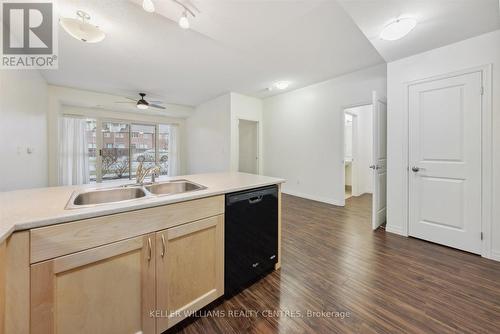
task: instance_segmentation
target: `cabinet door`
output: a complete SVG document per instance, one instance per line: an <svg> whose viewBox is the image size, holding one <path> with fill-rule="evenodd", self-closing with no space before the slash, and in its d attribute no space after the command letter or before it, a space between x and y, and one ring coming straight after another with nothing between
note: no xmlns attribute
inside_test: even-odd
<svg viewBox="0 0 500 334"><path fill-rule="evenodd" d="M154 234L149 234L42 262L31 266L31 333L56 333L61 334L72 333L113 334L134 333L155 334L155 321L149 312L155 310L155 259Z"/></svg>
<svg viewBox="0 0 500 334"><path fill-rule="evenodd" d="M171 327L194 312L200 309L224 294L224 223L223 214L165 230L157 233L156 237L157 257L157 308L164 314L157 320L157 332L159 333Z"/></svg>

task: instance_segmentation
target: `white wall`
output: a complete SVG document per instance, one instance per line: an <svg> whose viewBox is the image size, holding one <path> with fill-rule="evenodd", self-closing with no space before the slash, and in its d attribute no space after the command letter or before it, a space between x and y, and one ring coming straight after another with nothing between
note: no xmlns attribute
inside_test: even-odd
<svg viewBox="0 0 500 334"><path fill-rule="evenodd" d="M259 122L259 156L262 151L262 100L256 98L234 93L229 93L197 106L194 112L187 120L186 125L188 158L187 163L189 173L197 173L231 171L238 171L239 163L239 120L241 119ZM259 159L259 167L262 163L261 159Z"/></svg>
<svg viewBox="0 0 500 334"><path fill-rule="evenodd" d="M231 93L231 156L230 171L238 171L239 165L239 121L240 119L258 122L258 130L259 144L258 153L259 159L258 166L260 173L262 170L262 147L263 143L262 139L263 127L262 116L263 104L261 99L247 96L235 93Z"/></svg>
<svg viewBox="0 0 500 334"><path fill-rule="evenodd" d="M230 167L231 127L231 94L226 94L197 106L194 112L186 121L187 158L187 168L188 174L229 171Z"/></svg>
<svg viewBox="0 0 500 334"><path fill-rule="evenodd" d="M407 120L406 115L404 83L412 81L449 73L489 64L493 64L493 89L492 93L493 111L492 127L493 131L493 223L491 235L485 236L491 243L491 257L500 260L500 121L500 30L396 61L388 64L388 149L387 230L405 235L407 234L407 218L405 212L407 194L405 190L405 185L407 181L407 171L405 151Z"/></svg>
<svg viewBox="0 0 500 334"><path fill-rule="evenodd" d="M47 84L38 71L32 70L1 70L0 75L0 114L1 118L0 125L0 156L2 160L0 171L0 191L6 191L25 188L43 187L48 185L47 121ZM28 148L32 148L32 154L27 153Z"/></svg>
<svg viewBox="0 0 500 334"><path fill-rule="evenodd" d="M284 192L341 206L345 203L343 177L343 143L344 109L348 106L371 103L373 89L385 96L386 88L386 66L384 64L352 73L264 100L263 120L264 124L264 175L284 177L288 180L283 187Z"/></svg>
<svg viewBox="0 0 500 334"><path fill-rule="evenodd" d="M58 130L58 120L61 115L65 113L95 117L143 122L149 122L171 124L178 124L180 135L180 172L183 174L186 170L186 146L185 142L186 138L185 122L184 118L194 112L194 108L185 106L166 104L168 112L151 110L151 108L146 111L138 111L133 104L129 106L128 104L116 104L115 101L124 101L123 97L107 94L65 87L48 85L48 129L49 133L48 138L49 164L49 185L54 186L58 185L58 149L59 145ZM96 108L97 104L101 107Z"/></svg>

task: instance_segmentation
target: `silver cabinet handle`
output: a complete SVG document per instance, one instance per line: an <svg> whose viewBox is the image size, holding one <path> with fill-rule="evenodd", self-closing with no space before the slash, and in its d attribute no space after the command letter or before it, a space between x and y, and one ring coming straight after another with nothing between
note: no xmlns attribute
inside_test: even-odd
<svg viewBox="0 0 500 334"><path fill-rule="evenodd" d="M260 263L257 262L257 263L252 264L252 267L255 268L258 266L259 266Z"/></svg>
<svg viewBox="0 0 500 334"><path fill-rule="evenodd" d="M161 236L162 246L161 257L165 257L164 256L166 252L166 247L165 238L163 234Z"/></svg>
<svg viewBox="0 0 500 334"><path fill-rule="evenodd" d="M152 245L151 238L148 238L148 256L147 260L150 261L152 257Z"/></svg>

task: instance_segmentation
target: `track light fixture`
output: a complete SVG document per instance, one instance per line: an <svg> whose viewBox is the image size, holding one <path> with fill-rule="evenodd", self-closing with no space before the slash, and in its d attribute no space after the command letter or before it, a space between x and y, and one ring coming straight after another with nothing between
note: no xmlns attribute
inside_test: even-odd
<svg viewBox="0 0 500 334"><path fill-rule="evenodd" d="M189 29L190 25L187 15L187 13L185 10L184 12L180 18L179 21L179 26L184 29Z"/></svg>
<svg viewBox="0 0 500 334"><path fill-rule="evenodd" d="M173 0L173 1L184 9L182 16L180 17L178 22L179 26L183 29L189 29L190 27L190 23L188 18L188 14L192 16L193 18L196 17L196 16L193 11L189 8L183 3L178 0Z"/></svg>
<svg viewBox="0 0 500 334"><path fill-rule="evenodd" d="M143 0L142 6L144 10L151 13L155 11L155 7L153 1L151 0Z"/></svg>
<svg viewBox="0 0 500 334"><path fill-rule="evenodd" d="M193 12L195 11L199 13L200 12L197 8L192 5L190 5L193 9L194 10L191 9L185 4L179 0L171 0L174 2L178 5L182 7L183 11L183 12L178 22L179 26L183 29L190 29L189 15L194 18L196 17L195 13ZM146 11L151 13L155 11L155 6L153 0L143 0L142 5L143 9Z"/></svg>

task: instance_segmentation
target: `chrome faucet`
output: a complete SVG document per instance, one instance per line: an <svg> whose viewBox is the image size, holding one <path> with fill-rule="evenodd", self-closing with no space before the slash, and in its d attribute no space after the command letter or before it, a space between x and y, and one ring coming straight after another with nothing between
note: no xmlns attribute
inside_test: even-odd
<svg viewBox="0 0 500 334"><path fill-rule="evenodd" d="M150 174L151 174L151 179L153 183L155 182L155 178L159 176L160 174L160 167L157 165L144 169L143 165L143 161L140 161L136 171L136 183L141 185L144 183L144 179Z"/></svg>

